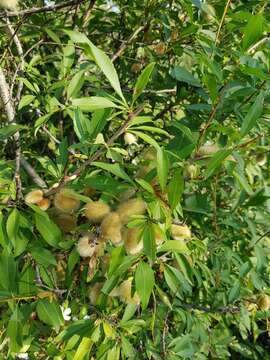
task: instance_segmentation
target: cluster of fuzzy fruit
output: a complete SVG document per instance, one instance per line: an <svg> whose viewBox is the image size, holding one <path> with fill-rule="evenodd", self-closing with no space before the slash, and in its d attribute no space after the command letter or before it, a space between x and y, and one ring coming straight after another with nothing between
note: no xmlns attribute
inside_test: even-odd
<svg viewBox="0 0 270 360"><path fill-rule="evenodd" d="M83 258L88 258L103 257L105 262L104 250L107 242L111 242L115 246L124 245L127 254L134 255L139 254L143 249L143 241L141 228L127 226L133 216L142 215L146 212L146 204L141 198L137 197L126 200L120 203L114 211L107 203L100 200L94 201L90 199L84 206L81 206L81 196L71 189L63 188L54 196L53 201L54 206L50 207L51 203L50 199L46 198L42 190L33 190L26 195L25 199L26 203L38 205L41 210L47 210L50 217L59 227L65 233L74 232L77 228L78 213L86 219L89 224L89 230L80 235L76 245L79 255ZM126 303L139 304L140 300L137 293L132 294L132 277L124 281L110 293L110 297L117 297ZM187 225L171 224L171 235L173 239L183 241L191 238L191 231ZM103 283L99 282L90 287L89 297L92 304L96 304L98 300ZM160 227L156 225L155 230L155 241L158 246L164 242L165 238L164 233Z"/></svg>
<svg viewBox="0 0 270 360"><path fill-rule="evenodd" d="M112 211L108 204L102 201L89 201L83 208L83 214L91 224L95 225L98 230L94 232L90 231L85 232L78 241L77 246L77 250L81 257L90 257L95 253L102 251L103 244L110 241L116 246L124 245L127 253L133 255L140 253L143 248L141 229L137 227L130 228L126 226L134 215L143 215L146 210L146 203L140 198L133 198L119 204L115 211ZM77 213L81 204L78 194L72 190L64 188L59 191L54 197L54 206L48 212L53 221L66 233L74 231L77 225ZM38 205L42 210L47 210L50 206L50 200L45 197L42 190L34 190L26 195L25 199L26 203ZM171 227L172 238L176 240L186 240L191 238L191 232L187 225L179 225L173 224ZM164 241L164 233L157 227L155 231L155 239L158 246Z"/></svg>

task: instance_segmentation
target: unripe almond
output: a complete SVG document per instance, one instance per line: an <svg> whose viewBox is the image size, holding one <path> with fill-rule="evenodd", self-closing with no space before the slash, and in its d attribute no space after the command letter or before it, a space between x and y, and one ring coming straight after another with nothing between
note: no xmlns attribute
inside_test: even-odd
<svg viewBox="0 0 270 360"><path fill-rule="evenodd" d="M83 257L90 257L94 254L95 250L95 237L92 233L88 233L79 239L77 246L77 250L80 256Z"/></svg>
<svg viewBox="0 0 270 360"><path fill-rule="evenodd" d="M257 304L260 310L265 311L269 310L270 308L270 297L266 294L261 294L258 298Z"/></svg>
<svg viewBox="0 0 270 360"><path fill-rule="evenodd" d="M89 221L93 223L97 223L101 222L110 211L110 206L105 203L101 201L92 201L94 202L90 202L85 205L84 214L88 219Z"/></svg>
<svg viewBox="0 0 270 360"><path fill-rule="evenodd" d="M173 239L178 240L187 240L191 238L191 232L188 226L186 225L180 225L172 224L171 229L171 231Z"/></svg>
<svg viewBox="0 0 270 360"><path fill-rule="evenodd" d="M111 241L114 245L118 246L122 243L121 226L121 221L118 213L116 212L111 212L104 218L101 224L101 234L102 238L106 241Z"/></svg>
<svg viewBox="0 0 270 360"><path fill-rule="evenodd" d="M138 143L137 142L137 137L131 133L126 132L124 135L124 140L126 145L130 145Z"/></svg>
<svg viewBox="0 0 270 360"><path fill-rule="evenodd" d="M141 237L142 233L141 229L137 228L126 228L122 231L123 235L124 245L127 253L133 255L139 254L143 249L143 242Z"/></svg>
<svg viewBox="0 0 270 360"><path fill-rule="evenodd" d="M218 145L214 144L206 144L202 146L198 149L197 155L198 154L200 156L209 155L213 154L219 151L220 149L220 147Z"/></svg>
<svg viewBox="0 0 270 360"><path fill-rule="evenodd" d="M131 71L136 74L139 73L142 67L143 66L139 63L134 63L131 67Z"/></svg>
<svg viewBox="0 0 270 360"><path fill-rule="evenodd" d="M80 201L76 198L76 194L73 190L69 189L62 189L55 195L54 200L54 204L57 209L61 211L66 213L73 212L79 209L80 205Z"/></svg>
<svg viewBox="0 0 270 360"><path fill-rule="evenodd" d="M123 224L127 224L130 220L133 215L142 215L145 213L146 209L146 205L144 201L142 199L138 198L134 198L127 201L119 205L117 211L120 217L120 219Z"/></svg>
<svg viewBox="0 0 270 360"><path fill-rule="evenodd" d="M6 9L12 10L16 10L18 5L18 0L0 0L0 7Z"/></svg>
<svg viewBox="0 0 270 360"><path fill-rule="evenodd" d="M50 206L50 200L47 198L43 198L41 201L37 202L37 204L41 210L46 211Z"/></svg>
<svg viewBox="0 0 270 360"><path fill-rule="evenodd" d="M30 191L25 197L25 202L29 204L37 204L39 202L43 200L43 191L39 189L37 189Z"/></svg>

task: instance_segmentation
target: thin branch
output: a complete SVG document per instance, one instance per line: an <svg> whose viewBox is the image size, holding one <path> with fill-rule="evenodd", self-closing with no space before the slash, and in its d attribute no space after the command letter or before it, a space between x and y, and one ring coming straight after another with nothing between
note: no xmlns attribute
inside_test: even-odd
<svg viewBox="0 0 270 360"><path fill-rule="evenodd" d="M11 98L11 94L9 92L9 88L4 72L0 66L0 96L4 106L7 117L7 122L10 124L16 124L15 119L15 113L13 105ZM15 169L14 178L16 185L16 200L20 200L22 197L22 188L20 174L20 161L21 157L20 138L18 130L13 137L15 145Z"/></svg>
<svg viewBox="0 0 270 360"><path fill-rule="evenodd" d="M250 47L247 51L248 54L249 52L249 54L254 52L257 48L266 42L270 40L270 37L268 36L265 37L261 39Z"/></svg>
<svg viewBox="0 0 270 360"><path fill-rule="evenodd" d="M35 7L28 9L16 12L17 11L7 12L1 12L0 14L0 18L7 17L28 16L32 15L33 14L49 12L56 11L64 8L69 7L83 3L86 0L69 0L71 1L67 1L57 4L55 4L47 5L43 7Z"/></svg>
<svg viewBox="0 0 270 360"><path fill-rule="evenodd" d="M44 180L39 176L31 165L23 158L21 158L21 164L24 168L28 175L37 186L46 190L47 186Z"/></svg>
<svg viewBox="0 0 270 360"><path fill-rule="evenodd" d="M111 59L113 63L118 57L122 56L121 55L126 49L133 41L138 35L140 32L144 30L147 25L148 24L141 26L135 30L133 34L132 34L126 42L122 43L122 44L116 52L112 57Z"/></svg>
<svg viewBox="0 0 270 360"><path fill-rule="evenodd" d="M219 26L216 36L215 42L215 46L218 43L221 30L222 27L224 23L225 19L229 6L231 2L231 0L227 0L226 6L225 6L224 10Z"/></svg>

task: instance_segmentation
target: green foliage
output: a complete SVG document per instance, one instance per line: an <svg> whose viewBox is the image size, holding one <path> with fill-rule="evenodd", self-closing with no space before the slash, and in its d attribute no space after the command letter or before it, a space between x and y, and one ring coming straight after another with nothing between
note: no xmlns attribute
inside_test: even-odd
<svg viewBox="0 0 270 360"><path fill-rule="evenodd" d="M4 98L0 72L0 153L0 358L14 359L25 356L31 359L79 360L162 359L268 359L270 353L269 328L270 306L270 243L269 128L270 112L269 41L270 7L267 1L188 0L170 1L98 1L83 1L47 12L42 11L10 17L10 24L17 30L14 39L6 29L5 13L1 13L1 50L0 71L6 79L11 101ZM104 242L104 223L89 221L85 215L85 204L92 201L108 204L116 221L108 241ZM65 188L74 206L66 211L59 211L55 195ZM26 195L38 188L43 188L42 201L27 201ZM95 246L94 254L85 258L79 244L86 235L86 246ZM42 6L40 1L33 2L21 0L20 9ZM132 203L127 200L136 198L138 209L132 215ZM13 123L8 116L12 107L16 115ZM127 241L134 242L131 251Z"/></svg>

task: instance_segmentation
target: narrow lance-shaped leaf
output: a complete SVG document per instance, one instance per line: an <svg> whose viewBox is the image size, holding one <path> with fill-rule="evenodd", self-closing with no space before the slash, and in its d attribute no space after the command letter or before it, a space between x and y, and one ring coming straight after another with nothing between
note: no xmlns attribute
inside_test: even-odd
<svg viewBox="0 0 270 360"><path fill-rule="evenodd" d="M152 224L147 223L145 227L144 228L142 236L143 236L143 240L144 252L148 257L150 261L154 261L156 257L156 246L154 230Z"/></svg>
<svg viewBox="0 0 270 360"><path fill-rule="evenodd" d="M259 40L263 33L263 26L264 18L262 14L260 13L261 14L251 15L247 24L244 30L243 43L243 49L246 50L253 44L258 40Z"/></svg>
<svg viewBox="0 0 270 360"><path fill-rule="evenodd" d="M104 97L98 97L92 96L94 97L85 97L76 99L72 99L71 104L72 102L72 105L79 108L83 111L86 112L90 112L101 109L110 108L114 108L118 106L113 103L113 102Z"/></svg>
<svg viewBox="0 0 270 360"><path fill-rule="evenodd" d="M231 154L232 150L221 150L214 154L209 163L206 170L206 178L208 178L214 174L219 168L222 164L223 161Z"/></svg>
<svg viewBox="0 0 270 360"><path fill-rule="evenodd" d="M184 182L182 174L180 170L178 168L174 173L169 183L168 188L168 199L171 207L173 211L180 201L182 193L184 189Z"/></svg>
<svg viewBox="0 0 270 360"><path fill-rule="evenodd" d="M137 99L140 95L141 95L147 84L148 83L154 68L155 64L156 63L150 63L150 64L146 66L146 67L142 72L138 78L134 88L133 95L133 104Z"/></svg>
<svg viewBox="0 0 270 360"><path fill-rule="evenodd" d="M101 50L96 47L86 36L85 34L75 31L68 30L64 30L70 37L73 42L88 45L90 49L92 57L101 70L109 81L113 88L123 101L124 104L126 104L126 101L123 95L117 73L113 64L109 57ZM88 55L87 52L86 50L86 55Z"/></svg>
<svg viewBox="0 0 270 360"><path fill-rule="evenodd" d="M159 147L157 150L157 171L158 177L162 192L164 192L166 185L168 176L169 168L169 161L168 156L164 149L163 149Z"/></svg>
<svg viewBox="0 0 270 360"><path fill-rule="evenodd" d="M150 266L146 263L145 262L141 262L138 266L136 270L135 276L135 280L136 290L141 300L142 305L142 309L146 309L149 301L149 299L155 283L154 273Z"/></svg>
<svg viewBox="0 0 270 360"><path fill-rule="evenodd" d="M265 94L264 92L261 92L257 97L254 103L249 110L242 124L242 126L240 132L241 137L243 137L253 128L260 117L262 113Z"/></svg>

